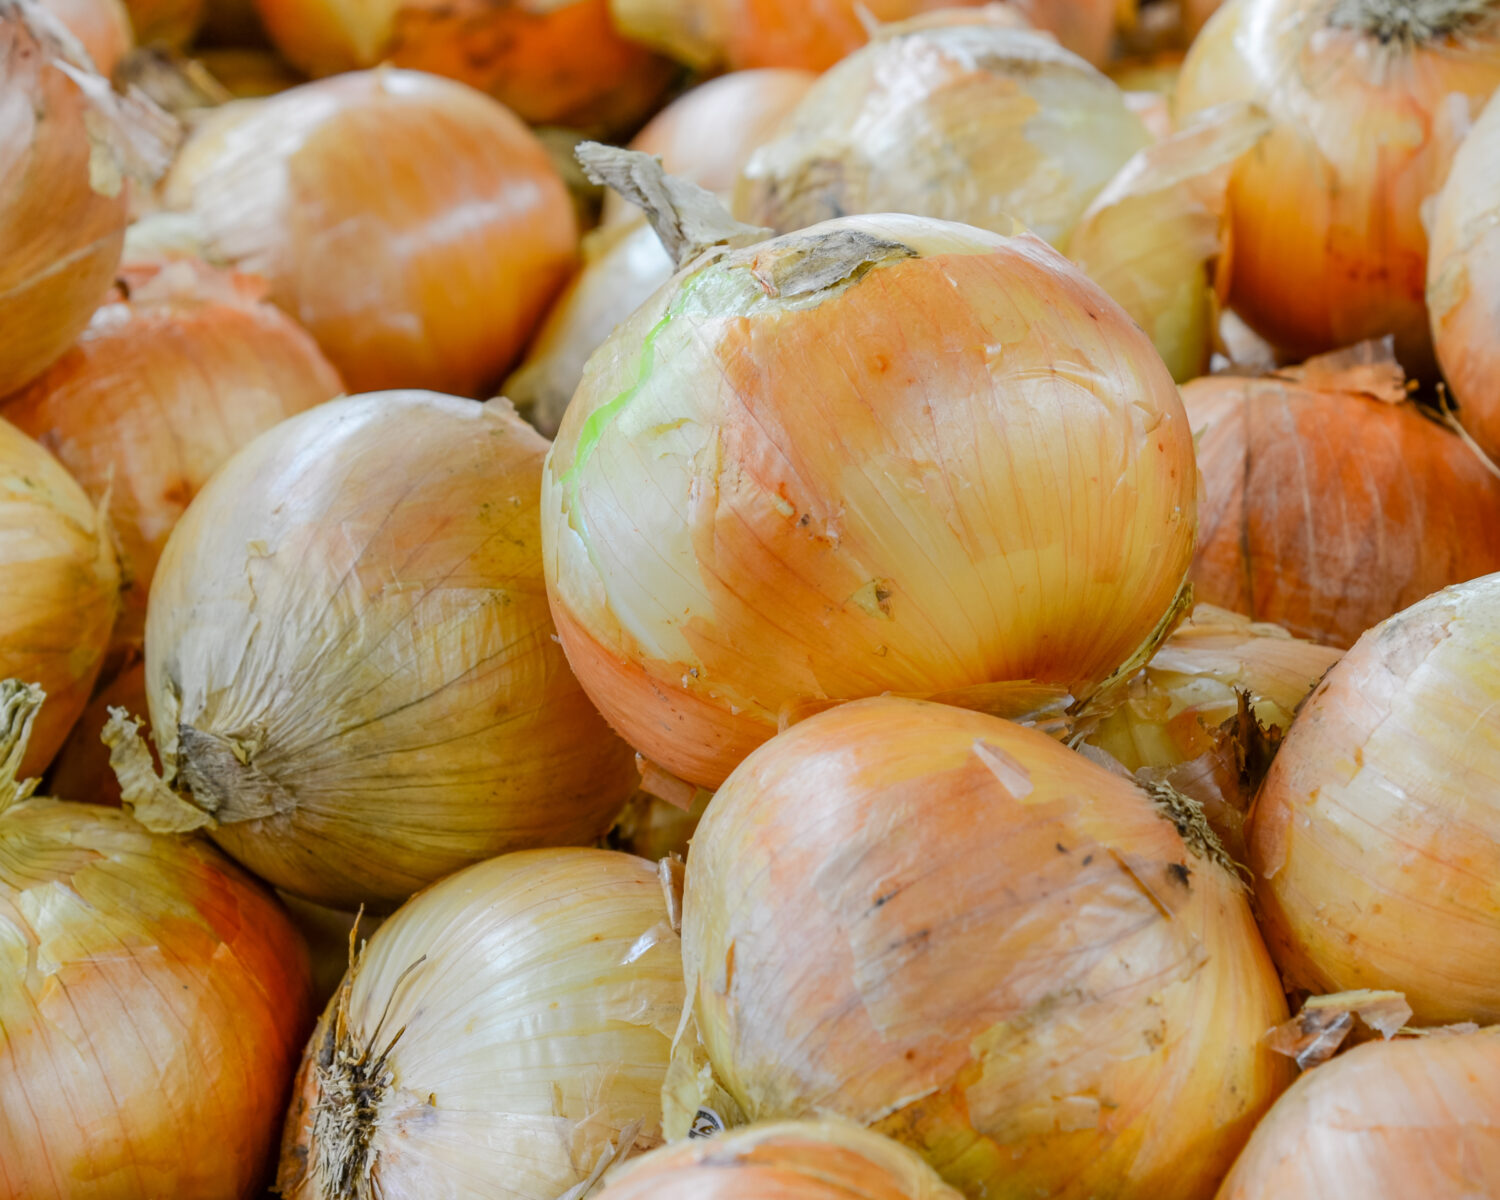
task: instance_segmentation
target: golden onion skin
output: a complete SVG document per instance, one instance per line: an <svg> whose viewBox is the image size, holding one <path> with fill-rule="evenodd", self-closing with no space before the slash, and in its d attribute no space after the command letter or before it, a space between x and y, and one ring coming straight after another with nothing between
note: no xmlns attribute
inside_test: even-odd
<svg viewBox="0 0 1500 1200"><path fill-rule="evenodd" d="M646 756L685 780L711 787L774 731L787 705L895 691L925 695L996 681L1033 679L1088 690L1145 642L1172 601L1192 552L1196 471L1177 389L1143 333L1102 293L1041 242L902 215L836 221L688 268L621 327L590 361L544 472L543 530L549 598L570 663L608 720ZM809 263L832 264L830 286L789 296Z"/></svg>
<svg viewBox="0 0 1500 1200"><path fill-rule="evenodd" d="M1362 1044L1303 1075L1268 1113L1218 1194L1218 1200L1287 1200L1294 1197L1316 1197L1320 1200L1454 1200L1500 1193L1500 1030L1492 1029Z"/></svg>
<svg viewBox="0 0 1500 1200"><path fill-rule="evenodd" d="M743 763L710 804L689 852L682 929L686 985L714 1076L752 1121L834 1111L910 1144L965 1195L1209 1197L1260 1116L1290 1079L1290 1066L1260 1041L1286 1012L1281 987L1234 874L1190 850L1171 822L1133 785L1030 729L947 706L884 697L848 704L795 726Z"/></svg>
<svg viewBox="0 0 1500 1200"><path fill-rule="evenodd" d="M1252 101L1266 110L1275 127L1238 165L1229 188L1235 260L1229 303L1289 361L1393 333L1398 357L1411 374L1428 375L1435 365L1424 297L1428 246L1422 218L1423 203L1443 185L1455 150L1500 78L1500 5L1451 0L1396 5L1377 0L1233 0L1212 17L1185 59L1174 100L1180 117L1230 99ZM1454 33L1425 38L1395 32L1384 38L1347 24L1397 12L1418 21L1423 15L1467 13Z"/></svg>
<svg viewBox="0 0 1500 1200"><path fill-rule="evenodd" d="M604 833L635 785L632 752L610 734L573 677L554 639L543 587L536 503L545 442L501 403L486 405L428 393L381 393L331 402L282 423L235 456L189 506L161 558L148 612L146 663L151 726L163 759L201 808L218 813L214 838L235 857L279 888L333 908L392 907L420 886L471 862L514 848L588 842Z"/></svg>
<svg viewBox="0 0 1500 1200"><path fill-rule="evenodd" d="M1370 630L1329 674L1296 718L1259 794L1250 824L1250 854L1267 942L1289 982L1319 993L1367 987L1402 991L1418 1023L1500 1020L1500 905L1493 882L1500 876L1500 634L1500 576L1493 575L1441 591Z"/></svg>

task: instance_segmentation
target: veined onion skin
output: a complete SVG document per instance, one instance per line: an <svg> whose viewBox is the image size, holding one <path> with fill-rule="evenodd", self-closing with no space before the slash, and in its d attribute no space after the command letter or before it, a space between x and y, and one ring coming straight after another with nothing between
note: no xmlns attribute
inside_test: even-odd
<svg viewBox="0 0 1500 1200"><path fill-rule="evenodd" d="M1268 113L1275 128L1237 167L1229 190L1235 262L1230 304L1291 362L1370 338L1394 335L1397 356L1411 374L1426 375L1433 371L1433 351L1424 297L1428 243L1420 212L1425 201L1441 187L1456 148L1488 96L1500 82L1500 6L1488 0L1235 0L1215 14L1191 48L1180 76L1176 99L1179 116L1228 100L1254 101Z"/></svg>
<svg viewBox="0 0 1500 1200"><path fill-rule="evenodd" d="M602 834L635 785L633 756L608 730L569 671L553 636L542 579L536 494L546 443L501 403L487 405L426 393L383 393L333 401L282 423L233 457L193 502L168 541L153 587L146 637L146 675L153 735L186 817L214 815L213 838L274 886L333 908L391 908L419 887L474 861L514 848L587 842ZM160 799L161 782L137 777L147 800ZM125 800L141 808L124 776Z"/></svg>
<svg viewBox="0 0 1500 1200"><path fill-rule="evenodd" d="M259 1194L300 1047L312 1020L306 949L273 897L204 840L152 836L118 809L18 795L9 775L0 782L0 1060L0 1195L17 1200L135 1200L152 1195L187 1200L248 1199ZM0 686L0 720L11 718L7 740L14 744L16 687Z"/></svg>
<svg viewBox="0 0 1500 1200"><path fill-rule="evenodd" d="M619 328L591 360L551 452L544 477L543 532L549 597L569 662L606 717L647 757L686 781L712 787L776 729L784 706L893 691L925 695L999 681L1033 679L1088 691L1145 643L1173 600L1192 550L1196 477L1177 390L1143 333L1095 287L1043 243L910 216L888 215L830 222L691 266Z"/></svg>
<svg viewBox="0 0 1500 1200"><path fill-rule="evenodd" d="M310 1041L286 1126L278 1188L285 1200L322 1200L331 1195L390 1200L487 1200L500 1194L518 1200L551 1200L568 1195L616 1158L660 1143L660 1091L683 998L680 953L655 867L627 854L581 848L508 854L469 868L417 896L376 932Z"/></svg>
<svg viewBox="0 0 1500 1200"><path fill-rule="evenodd" d="M98 72L108 79L116 66L133 45L132 29L129 15L121 0L42 0L42 6L52 12L78 38Z"/></svg>
<svg viewBox="0 0 1500 1200"><path fill-rule="evenodd" d="M1284 996L1236 877L1216 858L1195 852L1142 790L1031 729L944 705L885 698L848 704L800 723L748 758L711 800L688 857L682 931L685 976L693 1017L715 1079L752 1121L834 1111L911 1145L964 1194L1079 1198L1108 1194L1179 1198L1210 1196L1259 1117L1289 1080L1290 1066L1260 1041L1285 1014Z"/></svg>
<svg viewBox="0 0 1500 1200"><path fill-rule="evenodd" d="M260 100L229 121L207 124L190 139L162 188L166 205L198 219L213 255L268 279L271 299L308 329L353 391L415 386L474 396L503 377L571 271L576 249L576 226L567 192L537 140L502 105L461 84L411 71L379 69L325 79Z"/></svg>
<svg viewBox="0 0 1500 1200"><path fill-rule="evenodd" d="M1500 807L1495 798L1500 775L1500 575L1492 575L1436 593L1370 630L1329 674L1297 717L1265 780L1251 818L1250 854L1268 943L1285 976L1297 986L1325 993L1367 987L1402 991L1418 1023L1500 1020L1500 905L1493 883L1500 871Z"/></svg>
<svg viewBox="0 0 1500 1200"><path fill-rule="evenodd" d="M1321 1200L1408 1200L1415 1197L1447 1200L1496 1194L1500 1181L1500 1028L1361 1044L1301 1077L1267 1115L1217 1195L1219 1200L1284 1200L1289 1197L1317 1197Z"/></svg>
<svg viewBox="0 0 1500 1200"><path fill-rule="evenodd" d="M1434 343L1443 374L1458 403L1458 418L1490 457L1500 461L1500 292L1500 101L1492 99L1457 151L1436 207L1428 265L1427 300Z"/></svg>

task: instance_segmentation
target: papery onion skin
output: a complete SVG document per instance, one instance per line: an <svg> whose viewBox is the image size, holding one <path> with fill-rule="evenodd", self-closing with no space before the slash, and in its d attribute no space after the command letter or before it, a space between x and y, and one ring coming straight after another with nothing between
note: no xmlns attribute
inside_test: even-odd
<svg viewBox="0 0 1500 1200"><path fill-rule="evenodd" d="M107 78L133 45L132 29L129 15L121 0L41 0L42 6L58 17L81 42L99 73Z"/></svg>
<svg viewBox="0 0 1500 1200"><path fill-rule="evenodd" d="M744 221L786 232L851 213L907 212L1008 233L1016 220L1060 249L1090 202L1131 156L1151 143L1151 136L1111 81L1043 35L976 20L974 24L884 28L872 43L825 73L782 124L779 135L759 148L746 165L735 193L735 215Z"/></svg>
<svg viewBox="0 0 1500 1200"><path fill-rule="evenodd" d="M596 1200L960 1200L961 1194L945 1184L919 1157L901 1145L852 1123L828 1116L815 1119L775 1123L729 1130L712 1138L674 1143L616 1169Z"/></svg>
<svg viewBox="0 0 1500 1200"><path fill-rule="evenodd" d="M278 1189L285 1200L322 1200L332 1194L400 1200L485 1200L501 1194L519 1200L553 1200L585 1182L597 1165L660 1142L660 1090L683 997L678 941L656 869L646 861L607 850L576 849L512 853L472 867L424 891L381 927L310 1041L286 1125ZM353 1114L337 1090L354 1079L348 1064L368 1048L377 1056L388 1048L386 1084L366 1089L367 1113ZM368 1136L365 1146L352 1146L341 1130Z"/></svg>
<svg viewBox="0 0 1500 1200"><path fill-rule="evenodd" d="M552 450L544 478L543 531L550 602L569 661L607 718L646 756L680 778L711 787L776 730L784 705L897 691L925 695L997 681L1033 679L1088 691L1140 647L1172 602L1192 550L1196 472L1176 388L1143 333L1109 300L1043 243L905 215L838 221L736 252L681 274L619 329L593 357ZM776 297L767 292L820 262L843 278L822 290Z"/></svg>
<svg viewBox="0 0 1500 1200"><path fill-rule="evenodd" d="M1238 881L1220 862L1196 854L1141 790L1034 730L943 705L886 698L851 703L797 725L749 758L711 801L688 857L682 928L686 985L714 1076L752 1120L834 1111L914 1146L952 1184L969 1195L1208 1197L1291 1070L1259 1040L1285 1013L1284 997Z"/></svg>
<svg viewBox="0 0 1500 1200"><path fill-rule="evenodd" d="M1458 150L1436 206L1428 265L1427 300L1436 352L1444 377L1458 403L1459 420L1492 459L1500 460L1500 100L1492 99Z"/></svg>
<svg viewBox="0 0 1500 1200"><path fill-rule="evenodd" d="M568 195L541 145L502 105L461 84L411 71L378 69L322 80L258 101L229 121L206 126L191 138L162 188L167 207L192 213L202 225L212 252L270 281L270 298L309 330L353 391L415 386L474 396L502 378L572 270L577 231Z"/></svg>
<svg viewBox="0 0 1500 1200"><path fill-rule="evenodd" d="M1440 591L1369 631L1330 673L1299 714L1267 777L1252 813L1250 851L1268 944L1289 982L1321 993L1368 987L1401 991L1421 1024L1500 1020L1500 905L1493 882L1500 876L1500 805L1495 800L1500 773L1500 574Z"/></svg>
<svg viewBox="0 0 1500 1200"><path fill-rule="evenodd" d="M1442 186L1456 148L1500 78L1500 6L1460 1L1394 5L1372 0L1235 0L1215 14L1187 54L1175 99L1179 117L1227 100L1250 100L1265 109L1276 127L1238 166L1231 184L1230 205L1235 258L1230 301L1240 315L1290 362L1366 339L1395 335L1397 357L1414 376L1432 374L1434 361L1424 297L1428 245L1421 214L1423 203ZM1383 39L1355 28L1332 24L1332 13L1351 21L1361 12L1430 20L1442 12L1457 23L1453 34L1415 40L1396 32Z"/></svg>
<svg viewBox="0 0 1500 1200"><path fill-rule="evenodd" d="M536 504L545 442L502 404L483 405L428 393L382 393L334 401L278 425L231 459L192 503L170 538L153 587L145 645L151 725L162 759L200 808L217 813L216 841L273 885L332 908L390 908L419 887L471 862L514 848L588 842L604 832L634 786L633 756L609 731L567 668L546 608Z"/></svg>
<svg viewBox="0 0 1500 1200"><path fill-rule="evenodd" d="M1268 1114L1218 1193L1218 1200L1286 1200L1290 1197L1317 1197L1321 1200L1459 1200L1463 1197L1493 1195L1500 1191L1500 1030L1493 1028L1361 1044L1301 1077Z"/></svg>

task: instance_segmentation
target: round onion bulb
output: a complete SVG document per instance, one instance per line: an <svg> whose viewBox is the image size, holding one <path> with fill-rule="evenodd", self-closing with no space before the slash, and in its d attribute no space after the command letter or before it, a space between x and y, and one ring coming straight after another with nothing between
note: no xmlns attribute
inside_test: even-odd
<svg viewBox="0 0 1500 1200"><path fill-rule="evenodd" d="M1184 1200L1208 1198L1261 1115L1289 1080L1290 1064L1261 1041L1287 1011L1281 985L1257 933L1241 883L1189 800L1161 801L1040 733L984 714L918 701L881 697L845 705L796 725L748 758L712 799L688 854L681 939L692 1026L675 1051L667 1104L669 1136L703 1102L733 1123L836 1112L912 1146L965 1195L1082 1198L1113 1194Z"/></svg>
<svg viewBox="0 0 1500 1200"><path fill-rule="evenodd" d="M513 853L474 866L422 892L384 924L357 959L310 1041L286 1125L277 1191L287 1200L325 1200L332 1196L465 1200L550 1200L582 1196L614 1161L661 1142L661 1089L683 1000L680 951L667 892L653 865L614 851L577 848Z"/></svg>
<svg viewBox="0 0 1500 1200"><path fill-rule="evenodd" d="M156 778L125 721L112 729L126 801L160 827L207 827L222 847L276 887L333 908L391 908L419 887L472 862L515 848L589 842L604 833L636 782L631 751L611 735L570 673L553 635L542 579L537 500L545 441L503 405L407 391L334 400L278 425L233 457L191 504L167 543L153 588L146 635L146 677L151 725L171 789Z"/></svg>
<svg viewBox="0 0 1500 1200"><path fill-rule="evenodd" d="M1268 944L1289 982L1321 993L1372 987L1403 992L1418 1023L1500 1020L1500 900L1493 883L1500 874L1500 800L1491 781L1500 777L1500 575L1492 575L1438 592L1368 631L1331 671L1297 717L1263 785L1251 818L1250 854Z"/></svg>

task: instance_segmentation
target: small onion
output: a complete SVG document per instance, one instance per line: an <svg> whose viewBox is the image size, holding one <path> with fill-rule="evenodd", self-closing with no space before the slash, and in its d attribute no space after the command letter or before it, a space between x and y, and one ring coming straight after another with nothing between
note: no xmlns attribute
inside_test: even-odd
<svg viewBox="0 0 1500 1200"><path fill-rule="evenodd" d="M1269 772L1252 814L1250 851L1268 944L1289 981L1317 992L1370 988L1401 990L1419 1023L1500 1020L1500 797L1500 575L1491 575L1435 594L1368 631L1329 674L1298 717Z"/></svg>
<svg viewBox="0 0 1500 1200"><path fill-rule="evenodd" d="M325 79L254 102L195 131L162 187L167 207L190 212L201 225L210 253L270 281L270 298L309 330L353 390L424 386L473 395L502 378L572 269L577 233L568 194L539 142L503 106L460 84L416 72L382 69Z"/></svg>
<svg viewBox="0 0 1500 1200"><path fill-rule="evenodd" d="M732 1122L836 1112L909 1144L968 1196L1206 1198L1288 1078L1291 1066L1260 1040L1287 1012L1283 993L1235 874L1188 801L1160 810L1143 791L1033 730L948 706L885 697L848 704L795 726L748 758L711 801L688 854L681 940L692 1019L675 1052L666 1103L670 1136L703 1100Z"/></svg>
<svg viewBox="0 0 1500 1200"><path fill-rule="evenodd" d="M424 884L472 862L513 848L586 842L603 834L634 786L632 755L608 731L573 678L554 639L543 586L537 501L545 441L505 408L426 393L383 393L333 401L282 423L233 457L191 504L167 543L153 587L146 637L146 677L153 732L173 794L156 778L126 722L110 730L126 798L141 818L162 828L208 826L223 848L275 886L332 908L390 907Z"/></svg>
<svg viewBox="0 0 1500 1200"><path fill-rule="evenodd" d="M380 1196L384 1200L550 1200L581 1196L615 1159L660 1143L661 1089L683 998L679 941L657 869L642 860L607 850L568 849L510 854L472 867L423 892L383 925L356 962L309 1044L286 1127L278 1189L285 1200Z"/></svg>
<svg viewBox="0 0 1500 1200"><path fill-rule="evenodd" d="M41 6L55 15L76 37L86 51L95 69L107 79L119 62L132 47L133 40L130 16L121 0L40 0Z"/></svg>
<svg viewBox="0 0 1500 1200"><path fill-rule="evenodd" d="M122 1200L224 1200L257 1196L267 1169L288 1087L312 1017L306 949L284 913L267 892L201 839L157 837L114 808L33 797L16 785L15 766L40 694L11 682L0 686L0 1194L18 1200Z"/></svg>
<svg viewBox="0 0 1500 1200"><path fill-rule="evenodd" d="M1427 299L1434 343L1443 374L1459 403L1459 420L1492 459L1500 459L1500 99L1492 99L1458 151L1436 206L1428 268Z"/></svg>
<svg viewBox="0 0 1500 1200"><path fill-rule="evenodd" d="M614 1171L594 1200L961 1200L961 1194L946 1185L918 1156L893 1141L838 1118L825 1116L803 1121L779 1122L729 1131L710 1139L683 1142L654 1151Z"/></svg>
<svg viewBox="0 0 1500 1200"><path fill-rule="evenodd" d="M1200 537L1192 577L1197 598L1284 627L1299 637L1347 648L1368 628L1441 587L1500 569L1500 483L1456 434L1427 418L1406 398L1401 373L1384 347L1365 346L1258 378L1219 376L1192 381L1182 394L1197 440L1198 459L1205 490L1200 506Z"/></svg>
<svg viewBox="0 0 1500 1200"><path fill-rule="evenodd" d="M1275 128L1236 168L1229 192L1236 261L1230 299L1241 316L1291 360L1394 334L1398 359L1415 375L1433 371L1433 351L1424 297L1428 246L1421 213L1424 202L1442 186L1456 148L1500 78L1500 3L1490 0L1237 0L1216 13L1188 53L1176 92L1179 115L1231 100L1252 101L1267 111Z"/></svg>
<svg viewBox="0 0 1500 1200"><path fill-rule="evenodd" d="M1365 1043L1302 1076L1277 1103L1257 1130L1218 1194L1218 1200L1418 1200L1463 1200L1500 1194L1500 1028Z"/></svg>
<svg viewBox="0 0 1500 1200"><path fill-rule="evenodd" d="M1060 249L1090 202L1134 153L1148 146L1152 138L1114 83L1043 35L976 20L972 25L894 26L880 30L870 44L825 73L784 121L780 134L751 155L735 192L735 216L784 233L848 213L912 212L1008 233L1015 219Z"/></svg>

